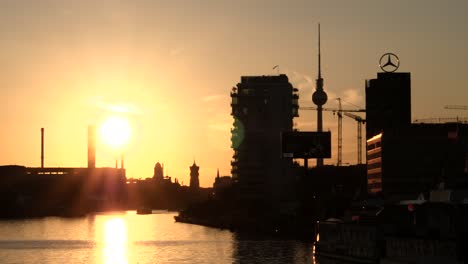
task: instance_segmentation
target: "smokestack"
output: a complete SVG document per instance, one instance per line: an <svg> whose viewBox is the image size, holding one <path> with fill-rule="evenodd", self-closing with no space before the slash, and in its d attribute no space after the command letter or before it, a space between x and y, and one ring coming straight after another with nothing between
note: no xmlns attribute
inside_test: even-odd
<svg viewBox="0 0 468 264"><path fill-rule="evenodd" d="M41 168L44 168L44 128L41 128Z"/></svg>
<svg viewBox="0 0 468 264"><path fill-rule="evenodd" d="M95 155L96 151L95 146L95 138L96 136L95 127L94 125L90 125L88 128L88 168L95 168Z"/></svg>
<svg viewBox="0 0 468 264"><path fill-rule="evenodd" d="M121 158L121 169L124 169L124 156L122 153Z"/></svg>

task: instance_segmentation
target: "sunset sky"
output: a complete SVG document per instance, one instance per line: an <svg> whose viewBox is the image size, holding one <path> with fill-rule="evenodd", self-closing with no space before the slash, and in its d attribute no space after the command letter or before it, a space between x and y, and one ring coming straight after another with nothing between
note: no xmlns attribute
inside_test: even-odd
<svg viewBox="0 0 468 264"><path fill-rule="evenodd" d="M345 108L365 107L364 83L366 79L375 78L379 70L378 61L382 53L393 52L399 56L401 63L399 71L409 71L412 75L412 119L439 117L468 116L468 111L443 109L446 104L468 105L468 0L402 0L385 1L367 0L350 1L278 0L174 0L168 1L146 0L0 0L0 124L0 165L16 164L34 167L40 166L40 128L45 127L45 165L51 167L85 167L87 163L87 127L91 124L98 126L110 117L117 116L128 119L131 127L130 140L124 150L127 177L144 178L152 176L154 164L158 161L165 164L166 173L187 185L189 181L189 167L195 159L200 168L201 186L211 186L218 167L222 175L230 175L232 152L230 145L230 132L232 121L229 92L244 75L274 75L273 66L279 65L280 72L288 75L291 83L300 90L300 106L312 106L311 98L317 74L317 24L321 22L322 40L322 72L329 101L324 107L337 108L336 98L341 96ZM356 164L356 122L344 116L343 123L343 163ZM113 167L120 150L110 147L99 137L96 166ZM332 132L332 158L325 160L325 164L336 163L337 118L331 112L324 112L324 129ZM299 130L316 130L315 111L300 111L300 117L294 120Z"/></svg>

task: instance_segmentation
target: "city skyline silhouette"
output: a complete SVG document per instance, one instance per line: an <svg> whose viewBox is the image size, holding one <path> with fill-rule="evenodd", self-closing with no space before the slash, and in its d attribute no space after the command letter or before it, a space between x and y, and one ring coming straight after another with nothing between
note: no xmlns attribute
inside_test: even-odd
<svg viewBox="0 0 468 264"><path fill-rule="evenodd" d="M317 22L322 24L322 72L329 101L323 107L336 108L336 97L342 98L344 106L364 106L364 82L379 73L378 60L383 53L394 52L402 62L398 71L412 71L412 118L464 116L464 111L442 109L445 104L464 105L468 80L462 71L466 68L467 20L464 11L468 5L462 1L454 1L449 4L432 1L394 1L386 3L363 1L358 3L294 1L286 3L275 1L202 2L198 3L154 3L146 1L60 3L55 1L1 2L0 64L4 70L0 83L4 103L0 107L0 121L7 129L0 131L0 164L17 164L35 167L40 165L39 128L46 128L45 166L56 167L86 166L87 125L99 125L112 115L125 116L130 121L132 132L125 158L128 177L142 178L151 177L153 164L158 160L164 162L171 175L186 183L190 182L186 168L195 157L200 167L200 186L212 186L218 167L222 175L231 175L232 151L229 138L232 125L229 92L243 76L286 74L294 87L299 89L300 106L313 106L311 101L317 70ZM343 164L354 164L356 159L356 122L349 118L343 118ZM333 114L324 112L324 131L332 131L332 158L325 160L325 164L336 164L337 120ZM118 153L98 141L96 167L113 167ZM315 131L316 111L300 111L294 127L302 131Z"/></svg>

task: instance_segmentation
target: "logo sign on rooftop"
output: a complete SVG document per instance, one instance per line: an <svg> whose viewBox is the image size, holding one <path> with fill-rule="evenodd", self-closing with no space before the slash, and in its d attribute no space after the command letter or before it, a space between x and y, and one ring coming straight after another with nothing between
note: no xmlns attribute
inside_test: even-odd
<svg viewBox="0 0 468 264"><path fill-rule="evenodd" d="M398 56L393 53L386 53L382 55L379 61L379 65L381 69L385 72L392 72L396 71L399 67L400 63Z"/></svg>

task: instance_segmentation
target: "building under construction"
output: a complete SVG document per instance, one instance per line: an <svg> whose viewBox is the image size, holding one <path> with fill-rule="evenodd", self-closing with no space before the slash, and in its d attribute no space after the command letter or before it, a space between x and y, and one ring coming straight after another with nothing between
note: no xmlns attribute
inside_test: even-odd
<svg viewBox="0 0 468 264"><path fill-rule="evenodd" d="M266 202L277 201L292 193L292 159L282 159L281 150L281 133L293 130L293 118L298 116L298 90L291 85L286 75L282 74L277 76L241 76L241 82L231 91L232 105L232 114L234 118L234 127L232 131L232 146L234 153L232 164L232 172L233 180L239 184L239 194L242 199L268 201Z"/></svg>

